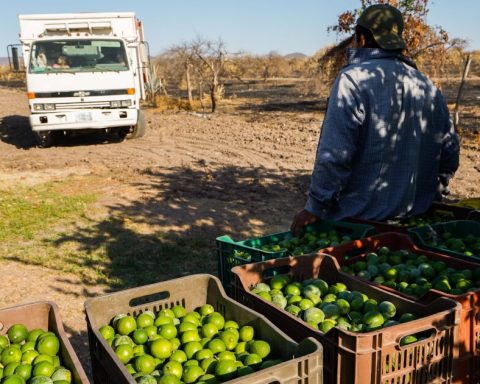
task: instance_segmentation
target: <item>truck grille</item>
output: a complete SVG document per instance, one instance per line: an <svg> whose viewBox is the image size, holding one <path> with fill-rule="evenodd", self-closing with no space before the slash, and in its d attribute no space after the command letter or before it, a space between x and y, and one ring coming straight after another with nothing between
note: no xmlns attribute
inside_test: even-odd
<svg viewBox="0 0 480 384"><path fill-rule="evenodd" d="M55 109L58 110L82 109L99 108L110 108L110 102L108 101L100 101L96 102L87 102L65 103L56 103L55 105Z"/></svg>

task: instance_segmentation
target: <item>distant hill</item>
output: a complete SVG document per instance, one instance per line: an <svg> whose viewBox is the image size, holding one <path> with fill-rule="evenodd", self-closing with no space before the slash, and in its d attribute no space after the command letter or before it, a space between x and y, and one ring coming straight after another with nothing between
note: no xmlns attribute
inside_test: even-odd
<svg viewBox="0 0 480 384"><path fill-rule="evenodd" d="M8 57L0 57L0 66L8 65L9 63Z"/></svg>
<svg viewBox="0 0 480 384"><path fill-rule="evenodd" d="M302 59L308 57L308 56L300 52L293 52L295 53L291 53L283 56L286 58L289 59Z"/></svg>

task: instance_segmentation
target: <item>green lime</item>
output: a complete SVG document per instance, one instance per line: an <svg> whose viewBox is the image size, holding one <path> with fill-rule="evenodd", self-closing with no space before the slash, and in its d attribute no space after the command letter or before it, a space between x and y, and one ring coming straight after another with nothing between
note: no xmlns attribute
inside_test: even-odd
<svg viewBox="0 0 480 384"><path fill-rule="evenodd" d="M10 345L10 342L7 336L3 335L0 335L0 350L2 350L6 348Z"/></svg>
<svg viewBox="0 0 480 384"><path fill-rule="evenodd" d="M388 301L382 301L378 306L379 311L381 312L384 317L389 319L394 317L396 313L396 308L394 304Z"/></svg>
<svg viewBox="0 0 480 384"><path fill-rule="evenodd" d="M122 335L128 335L133 332L137 329L137 323L134 317L130 316L126 316L119 319L116 325L116 329L119 334Z"/></svg>
<svg viewBox="0 0 480 384"><path fill-rule="evenodd" d="M288 284L284 289L284 293L287 295L301 295L301 290L299 286L295 284L291 283L292 284Z"/></svg>
<svg viewBox="0 0 480 384"><path fill-rule="evenodd" d="M2 351L1 356L1 362L4 367L10 363L15 362L19 363L21 362L22 354L21 349L13 346L9 346Z"/></svg>
<svg viewBox="0 0 480 384"><path fill-rule="evenodd" d="M50 356L54 356L58 354L60 347L60 343L58 337L53 335L47 335L43 337L40 337L37 341L37 346L36 344L37 351L41 354L45 354Z"/></svg>
<svg viewBox="0 0 480 384"><path fill-rule="evenodd" d="M30 350L25 352L22 354L21 362L27 363L28 364L32 364L33 360L40 354L36 351L34 350Z"/></svg>
<svg viewBox="0 0 480 384"><path fill-rule="evenodd" d="M212 323L216 326L219 331L223 329L225 324L225 320L223 316L220 313L216 312L212 312L212 313L208 315L205 319L206 323Z"/></svg>
<svg viewBox="0 0 480 384"><path fill-rule="evenodd" d="M142 355L135 358L134 366L136 371L140 373L146 374L150 374L151 373L155 370L156 366L155 360L152 356L148 355L144 354L146 355Z"/></svg>
<svg viewBox="0 0 480 384"><path fill-rule="evenodd" d="M161 359L166 359L170 357L172 353L172 345L170 341L165 339L158 339L153 341L152 341L150 345L150 351L153 356L158 358Z"/></svg>
<svg viewBox="0 0 480 384"><path fill-rule="evenodd" d="M27 339L29 333L26 327L22 324L14 324L8 329L7 333L9 340L13 343L19 344L20 343Z"/></svg>
<svg viewBox="0 0 480 384"><path fill-rule="evenodd" d="M140 329L135 330L132 336L133 341L138 345L142 345L146 343L148 340L148 334L146 330L138 328Z"/></svg>
<svg viewBox="0 0 480 384"><path fill-rule="evenodd" d="M226 381L231 379L235 377L237 369L237 367L234 361L230 360L220 360L222 361L218 361L215 367L215 376L216 376L222 381Z"/></svg>
<svg viewBox="0 0 480 384"><path fill-rule="evenodd" d="M13 362L8 364L4 367L3 375L5 376L5 377L13 375L15 370L21 364L18 362Z"/></svg>
<svg viewBox="0 0 480 384"><path fill-rule="evenodd" d="M139 315L136 320L137 324L137 328L144 328L148 326L154 325L155 318L154 316L153 318L151 313L143 313Z"/></svg>
<svg viewBox="0 0 480 384"><path fill-rule="evenodd" d="M32 365L23 363L21 364L15 368L14 374L21 376L26 381L31 378L32 374Z"/></svg>
<svg viewBox="0 0 480 384"><path fill-rule="evenodd" d="M414 343L418 341L418 340L415 336L411 335L410 335L403 337L400 341L400 345L402 346Z"/></svg>
<svg viewBox="0 0 480 384"><path fill-rule="evenodd" d="M185 352L181 350L177 350L173 352L169 359L171 361L176 361L182 364L188 360L187 356Z"/></svg>
<svg viewBox="0 0 480 384"><path fill-rule="evenodd" d="M319 330L323 333L326 333L335 327L336 323L334 320L330 319L327 319L318 325L319 326Z"/></svg>
<svg viewBox="0 0 480 384"><path fill-rule="evenodd" d="M265 341L261 340L256 340L251 344L249 349L250 353L253 353L258 355L259 356L263 359L269 355L271 350L269 343Z"/></svg>
<svg viewBox="0 0 480 384"><path fill-rule="evenodd" d="M71 371L65 368L61 367L60 367L55 370L55 371L51 377L55 384L60 381L64 381L68 383L72 383L72 375Z"/></svg>
<svg viewBox="0 0 480 384"><path fill-rule="evenodd" d="M134 354L134 352L133 347L127 344L123 344L118 346L115 350L115 352L120 361L125 364L129 362L132 358Z"/></svg>
<svg viewBox="0 0 480 384"><path fill-rule="evenodd" d="M193 342L189 342L184 345L184 350L188 359L192 359L195 354L199 351L203 349L202 345L197 341L191 341Z"/></svg>
<svg viewBox="0 0 480 384"><path fill-rule="evenodd" d="M16 374L5 377L3 378L1 382L3 384L25 384L25 380L20 376Z"/></svg>
<svg viewBox="0 0 480 384"><path fill-rule="evenodd" d="M201 367L194 365L190 366L187 366L184 370L182 375L182 379L186 384L195 383L198 379L198 378L204 374L204 372Z"/></svg>
<svg viewBox="0 0 480 384"><path fill-rule="evenodd" d="M100 333L105 340L112 338L115 336L115 332L114 328L109 325L104 325L106 326L102 326L99 330Z"/></svg>
<svg viewBox="0 0 480 384"><path fill-rule="evenodd" d="M207 338L211 338L217 334L218 334L218 330L217 326L213 323L207 323L202 326L201 331L202 335Z"/></svg>
<svg viewBox="0 0 480 384"><path fill-rule="evenodd" d="M403 323L417 319L416 318L416 316L411 313L403 313L399 319L398 321L401 323Z"/></svg>
<svg viewBox="0 0 480 384"><path fill-rule="evenodd" d="M182 377L183 373L183 368L181 364L177 361L170 361L164 365L163 368L163 373L167 375L172 375L176 376L180 379Z"/></svg>
<svg viewBox="0 0 480 384"><path fill-rule="evenodd" d="M179 384L181 383L181 379L174 375L167 374L167 375L160 376L162 377L158 380L157 384Z"/></svg>
<svg viewBox="0 0 480 384"><path fill-rule="evenodd" d="M55 368L52 364L47 361L43 361L39 363L34 365L33 370L33 376L45 376L50 377L54 374Z"/></svg>
<svg viewBox="0 0 480 384"><path fill-rule="evenodd" d="M154 324L155 326L160 327L163 325L169 324L173 325L174 323L174 319L171 317L164 315L160 315L155 319Z"/></svg>
<svg viewBox="0 0 480 384"><path fill-rule="evenodd" d="M42 354L35 357L35 359L33 361L33 365L36 365L41 362L44 361L50 362L53 366L54 360L53 362L53 357L48 355Z"/></svg>
<svg viewBox="0 0 480 384"><path fill-rule="evenodd" d="M374 311L370 311L366 313L365 314L363 318L363 323L366 325L371 329L375 329L380 327L384 324L385 320L383 316L380 312Z"/></svg>

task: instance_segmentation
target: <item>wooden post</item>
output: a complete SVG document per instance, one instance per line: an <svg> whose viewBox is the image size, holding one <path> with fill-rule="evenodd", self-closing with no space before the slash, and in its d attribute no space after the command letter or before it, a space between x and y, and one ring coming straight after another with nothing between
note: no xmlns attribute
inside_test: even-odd
<svg viewBox="0 0 480 384"><path fill-rule="evenodd" d="M461 82L459 87L455 105L454 114L454 119L453 123L454 123L455 130L457 130L459 125L459 110L460 102L464 84L469 72L471 62L471 60L472 62L470 53L467 57L466 63L464 69L462 76Z"/></svg>

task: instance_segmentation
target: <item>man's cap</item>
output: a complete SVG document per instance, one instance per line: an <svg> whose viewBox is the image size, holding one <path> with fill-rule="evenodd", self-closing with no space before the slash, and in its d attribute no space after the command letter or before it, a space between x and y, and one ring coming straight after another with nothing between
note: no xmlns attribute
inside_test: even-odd
<svg viewBox="0 0 480 384"><path fill-rule="evenodd" d="M386 50L406 49L406 44L402 36L404 25L403 17L400 11L396 8L388 4L375 4L366 8L357 20L357 25L367 29L371 32L376 43L382 48Z"/></svg>

